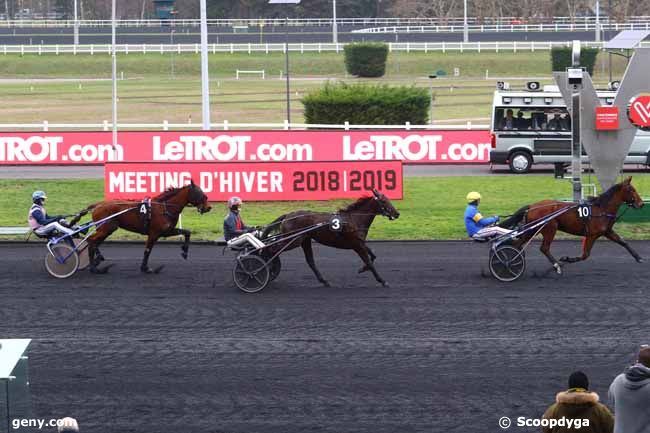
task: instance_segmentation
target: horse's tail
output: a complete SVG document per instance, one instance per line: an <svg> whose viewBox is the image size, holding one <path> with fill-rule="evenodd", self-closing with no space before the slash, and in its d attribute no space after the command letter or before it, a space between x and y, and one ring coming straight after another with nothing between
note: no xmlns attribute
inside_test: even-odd
<svg viewBox="0 0 650 433"><path fill-rule="evenodd" d="M81 219L82 218L97 207L102 202L97 202L85 208L78 212L70 222L70 225L74 225L78 223Z"/></svg>
<svg viewBox="0 0 650 433"><path fill-rule="evenodd" d="M515 212L502 222L499 225L500 227L509 229L513 229L525 219L529 210L530 206L526 205Z"/></svg>
<svg viewBox="0 0 650 433"><path fill-rule="evenodd" d="M283 223L286 218L288 214L284 214L277 218L265 227L265 228L262 233L261 238L261 239L265 239L266 238L273 232L277 230L278 230L278 226L279 226Z"/></svg>

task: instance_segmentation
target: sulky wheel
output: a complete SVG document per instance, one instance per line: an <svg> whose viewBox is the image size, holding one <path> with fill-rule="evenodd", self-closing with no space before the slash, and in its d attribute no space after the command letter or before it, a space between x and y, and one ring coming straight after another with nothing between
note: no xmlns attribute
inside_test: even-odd
<svg viewBox="0 0 650 433"><path fill-rule="evenodd" d="M270 280L270 271L266 261L257 255L247 255L237 258L237 262L233 271L233 279L238 288L243 291L249 293L255 293L264 289Z"/></svg>
<svg viewBox="0 0 650 433"><path fill-rule="evenodd" d="M279 257L276 257L271 261L270 266L270 281L274 281L279 275L281 271L282 265L281 267L281 262Z"/></svg>
<svg viewBox="0 0 650 433"><path fill-rule="evenodd" d="M88 249L88 244L83 242L79 239L74 239L74 243L77 249L79 257L79 263L78 270L80 271L85 270L90 265Z"/></svg>
<svg viewBox="0 0 650 433"><path fill-rule="evenodd" d="M516 280L524 274L526 267L526 260L524 251L522 251L512 246L506 245L501 245L490 252L489 266L491 274L498 280L504 282L511 282Z"/></svg>
<svg viewBox="0 0 650 433"><path fill-rule="evenodd" d="M70 277L78 270L79 264L79 257L76 251L69 245L61 243L63 244L56 244L51 246L51 252L48 250L45 257L45 266L47 271L54 277L62 279Z"/></svg>

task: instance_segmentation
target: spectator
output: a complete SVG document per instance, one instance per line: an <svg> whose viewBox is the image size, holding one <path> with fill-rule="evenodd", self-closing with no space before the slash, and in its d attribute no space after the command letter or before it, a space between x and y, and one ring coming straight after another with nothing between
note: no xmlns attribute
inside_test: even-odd
<svg viewBox="0 0 650 433"><path fill-rule="evenodd" d="M514 123L516 129L523 130L528 130L531 125L531 120L529 119L524 118L524 112L520 110L519 112L518 110L517 118Z"/></svg>
<svg viewBox="0 0 650 433"><path fill-rule="evenodd" d="M606 406L599 402L599 396L594 392L589 392L589 384L588 377L582 372L578 371L571 374L568 381L569 389L556 395L556 402L547 409L543 416L544 419L553 419L580 420L580 429L577 424L572 424L570 429L567 424L550 427L543 427L543 433L567 433L571 432L592 433L613 433L614 418ZM581 420L588 420L589 425L587 427L586 422Z"/></svg>
<svg viewBox="0 0 650 433"><path fill-rule="evenodd" d="M615 422L614 433L650 433L650 346L644 345L639 352L637 362L615 378L609 389L609 397L615 413Z"/></svg>
<svg viewBox="0 0 650 433"><path fill-rule="evenodd" d="M561 117L560 113L555 113L553 118L549 121L548 126L548 130L562 130L564 129L562 123L563 123Z"/></svg>
<svg viewBox="0 0 650 433"><path fill-rule="evenodd" d="M79 433L79 427L77 422L75 418L66 417L66 418L61 419L57 429L58 433Z"/></svg>
<svg viewBox="0 0 650 433"><path fill-rule="evenodd" d="M509 108L506 112L506 117L504 117L501 121L500 125L500 129L514 129L515 125L515 120L513 116L513 110Z"/></svg>

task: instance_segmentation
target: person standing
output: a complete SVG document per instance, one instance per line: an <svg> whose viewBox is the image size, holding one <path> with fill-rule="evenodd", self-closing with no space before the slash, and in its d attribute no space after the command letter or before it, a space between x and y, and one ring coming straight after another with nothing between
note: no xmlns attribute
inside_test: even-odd
<svg viewBox="0 0 650 433"><path fill-rule="evenodd" d="M650 433L650 346L644 344L638 353L637 362L615 378L609 389L609 398L614 409L615 417L614 433Z"/></svg>

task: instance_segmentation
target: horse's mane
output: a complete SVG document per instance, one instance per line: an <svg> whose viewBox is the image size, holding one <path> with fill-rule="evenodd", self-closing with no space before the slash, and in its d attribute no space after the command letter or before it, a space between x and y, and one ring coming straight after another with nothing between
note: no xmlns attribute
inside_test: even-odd
<svg viewBox="0 0 650 433"><path fill-rule="evenodd" d="M168 187L164 192L157 196L155 198L156 201L163 201L169 199L174 196L186 187Z"/></svg>
<svg viewBox="0 0 650 433"><path fill-rule="evenodd" d="M357 211L367 204L368 201L373 199L373 197L371 196L365 196L367 197L362 197L350 204L346 207L342 208L339 209L339 212L350 212Z"/></svg>
<svg viewBox="0 0 650 433"><path fill-rule="evenodd" d="M593 198L591 201L592 204L598 206L603 207L601 206L606 206L613 197L621 188L621 184L615 184L603 193Z"/></svg>

